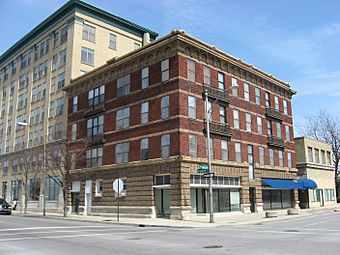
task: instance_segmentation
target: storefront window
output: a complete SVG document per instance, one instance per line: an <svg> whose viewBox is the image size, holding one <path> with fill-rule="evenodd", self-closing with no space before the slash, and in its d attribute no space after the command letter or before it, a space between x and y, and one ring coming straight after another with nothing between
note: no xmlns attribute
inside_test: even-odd
<svg viewBox="0 0 340 255"><path fill-rule="evenodd" d="M263 190L262 193L263 206L264 210L277 209L291 208L292 206L292 194L292 190Z"/></svg>

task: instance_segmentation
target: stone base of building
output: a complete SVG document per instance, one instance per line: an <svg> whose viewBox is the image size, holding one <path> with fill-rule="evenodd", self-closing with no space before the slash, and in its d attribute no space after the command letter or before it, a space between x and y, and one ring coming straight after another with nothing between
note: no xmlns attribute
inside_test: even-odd
<svg viewBox="0 0 340 255"><path fill-rule="evenodd" d="M255 208L256 208L256 212L259 213L264 212L263 207L263 203L256 203Z"/></svg>
<svg viewBox="0 0 340 255"><path fill-rule="evenodd" d="M171 212L170 219L180 220L189 219L191 215L191 207L189 206L173 206L171 207L170 208Z"/></svg>
<svg viewBox="0 0 340 255"><path fill-rule="evenodd" d="M251 212L251 208L250 210L251 206L250 204L241 204L241 211L246 214L250 214Z"/></svg>
<svg viewBox="0 0 340 255"><path fill-rule="evenodd" d="M145 218L156 218L156 214L155 209L153 206L148 207L146 206L120 206L119 209L119 213L121 217ZM95 216L99 216L116 217L118 212L118 207L116 206L92 206L91 209L91 213L88 215ZM84 209L80 207L79 213L82 214L84 211Z"/></svg>

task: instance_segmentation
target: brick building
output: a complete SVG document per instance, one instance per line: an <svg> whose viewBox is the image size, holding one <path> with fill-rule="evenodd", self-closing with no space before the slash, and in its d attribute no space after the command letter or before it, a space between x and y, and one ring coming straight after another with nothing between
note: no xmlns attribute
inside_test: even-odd
<svg viewBox="0 0 340 255"><path fill-rule="evenodd" d="M214 212L228 212L232 211L257 212L267 209L296 207L298 196L292 181L298 177L295 162L291 100L295 93L288 84L181 31L176 31L135 51L109 61L101 67L73 80L66 90L69 100L68 134L71 141L69 153L74 153L87 143L87 151L85 157L77 160L73 156L72 211L84 210L84 214L100 214L116 212L117 198L112 189L112 182L119 177L124 180L123 196L120 200L122 213L149 216L168 216L180 219L208 211L208 181L202 174L197 174L197 167L207 162L204 99L203 93L207 89L212 113L210 128L212 147L212 163L214 199ZM290 185L276 185L278 180Z"/></svg>

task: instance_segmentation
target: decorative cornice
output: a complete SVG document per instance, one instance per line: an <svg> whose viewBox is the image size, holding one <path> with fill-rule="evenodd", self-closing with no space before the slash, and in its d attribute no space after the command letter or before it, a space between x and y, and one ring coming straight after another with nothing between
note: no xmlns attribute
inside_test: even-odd
<svg viewBox="0 0 340 255"><path fill-rule="evenodd" d="M93 88L103 83L114 80L125 75L139 70L144 67L151 65L178 54L188 56L206 64L212 66L240 79L256 85L277 94L290 99L295 93L288 84L254 67L219 50L214 47L204 43L193 37L188 35L182 31L175 30L169 34L135 51L129 53L120 57L116 57L110 60L104 65L95 69L88 73L71 81L71 85L65 88L70 96L78 94Z"/></svg>

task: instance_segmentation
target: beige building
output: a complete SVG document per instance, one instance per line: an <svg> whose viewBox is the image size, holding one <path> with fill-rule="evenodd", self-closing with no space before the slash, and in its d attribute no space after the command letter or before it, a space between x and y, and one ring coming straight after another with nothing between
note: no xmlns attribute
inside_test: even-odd
<svg viewBox="0 0 340 255"><path fill-rule="evenodd" d="M332 148L330 144L305 137L299 137L294 139L295 140L296 160L296 165L298 169L298 176L301 178L313 180L318 185L316 189L299 190L300 208L314 208L326 206L331 207L335 207L335 183L334 168L332 164Z"/></svg>
<svg viewBox="0 0 340 255"><path fill-rule="evenodd" d="M32 148L38 148L33 150L28 150L33 163L41 161L43 155L41 150L37 154L38 149L43 147L44 141L48 144L65 137L67 114L67 101L62 87L69 86L70 80L106 63L108 59L123 55L136 49L153 40L157 37L156 33L131 22L78 0L71 0L64 5L16 43L0 56L0 195L10 201L20 200L20 178L14 178L15 173L21 170L18 158L24 155L23 151ZM59 190L55 183L47 178L46 185L48 205L55 206L58 200ZM31 193L29 199L38 204L41 184L38 178L30 189Z"/></svg>

